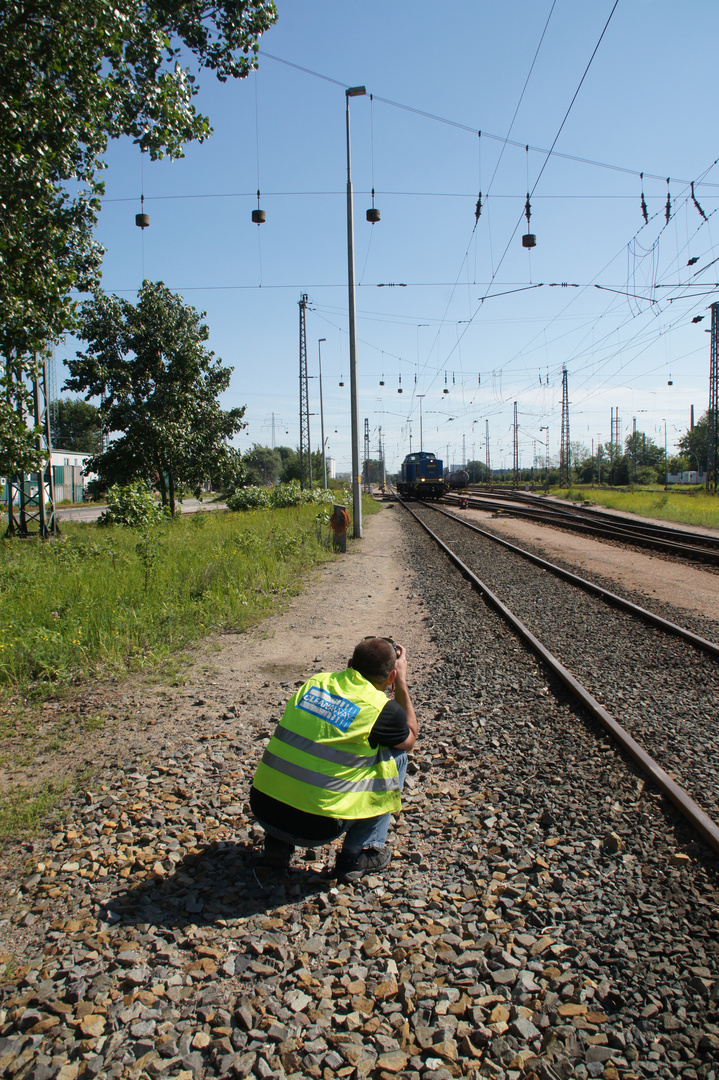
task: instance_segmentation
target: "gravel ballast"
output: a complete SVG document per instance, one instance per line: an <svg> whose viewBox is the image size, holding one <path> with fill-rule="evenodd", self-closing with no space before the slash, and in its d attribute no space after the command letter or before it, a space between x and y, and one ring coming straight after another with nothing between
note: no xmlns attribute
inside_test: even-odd
<svg viewBox="0 0 719 1080"><path fill-rule="evenodd" d="M72 799L54 834L29 846L27 869L4 914L28 942L4 981L0 1011L0 1065L12 1080L89 1077L369 1077L446 1078L687 1077L715 1080L719 1053L717 860L599 733L413 524L402 517L406 558L416 574L410 593L397 599L408 607L425 602L432 677L411 672L421 736L411 760L402 814L390 834L395 856L387 874L339 888L321 872L331 860L326 849L297 856L289 876L259 868L260 832L247 816L247 789L255 763L295 682L278 679L259 689L192 693L185 714L157 724L154 751L119 756Z"/></svg>

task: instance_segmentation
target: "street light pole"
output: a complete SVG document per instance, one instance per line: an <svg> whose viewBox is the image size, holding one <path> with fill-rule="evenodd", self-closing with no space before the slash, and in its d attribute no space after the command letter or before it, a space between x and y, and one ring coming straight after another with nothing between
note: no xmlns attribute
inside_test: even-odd
<svg viewBox="0 0 719 1080"><path fill-rule="evenodd" d="M545 490L549 490L549 425L545 426L541 426L539 431L546 431L546 473Z"/></svg>
<svg viewBox="0 0 719 1080"><path fill-rule="evenodd" d="M353 514L353 538L362 538L362 517L359 434L359 415L356 350L355 272L354 259L353 208L350 147L350 115L349 102L351 97L365 95L367 89L363 86L346 89L346 142L347 164L347 236L348 258L348 293L350 372L351 414Z"/></svg>
<svg viewBox="0 0 719 1080"><path fill-rule="evenodd" d="M323 489L327 490L327 472L326 463L325 440L324 424L323 401L322 379L321 358L321 343L326 341L325 337L318 340L319 368L319 381L320 403L321 427L322 449L323 479Z"/></svg>

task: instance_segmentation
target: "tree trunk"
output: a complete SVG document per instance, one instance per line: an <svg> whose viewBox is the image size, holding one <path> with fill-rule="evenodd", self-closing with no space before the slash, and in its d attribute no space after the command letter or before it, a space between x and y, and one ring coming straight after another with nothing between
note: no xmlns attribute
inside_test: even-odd
<svg viewBox="0 0 719 1080"><path fill-rule="evenodd" d="M167 503L167 487L162 464L158 455L156 455L155 459L157 478L157 484L160 490L161 497L161 501L163 508Z"/></svg>
<svg viewBox="0 0 719 1080"><path fill-rule="evenodd" d="M169 503L171 516L174 517L175 513L175 494L174 479L172 471L168 468L169 494Z"/></svg>

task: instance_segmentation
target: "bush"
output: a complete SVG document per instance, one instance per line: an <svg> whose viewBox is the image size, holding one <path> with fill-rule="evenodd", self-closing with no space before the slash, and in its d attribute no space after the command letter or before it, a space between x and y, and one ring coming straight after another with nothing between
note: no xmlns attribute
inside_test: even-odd
<svg viewBox="0 0 719 1080"><path fill-rule="evenodd" d="M292 481L273 488L259 487L248 487L240 489L227 499L227 508L234 511L262 509L276 509L311 504L323 506L332 506L337 500L337 492L320 489L302 490L298 481Z"/></svg>
<svg viewBox="0 0 719 1080"><path fill-rule="evenodd" d="M116 524L133 528L143 528L158 523L163 516L161 508L156 504L150 486L144 481L137 481L124 486L114 485L108 491L108 509L99 518L97 524L103 526Z"/></svg>

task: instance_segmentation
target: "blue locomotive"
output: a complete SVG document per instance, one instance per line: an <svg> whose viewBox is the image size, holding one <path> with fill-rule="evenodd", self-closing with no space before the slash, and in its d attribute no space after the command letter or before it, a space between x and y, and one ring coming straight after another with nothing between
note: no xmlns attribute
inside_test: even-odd
<svg viewBox="0 0 719 1080"><path fill-rule="evenodd" d="M446 487L443 475L443 462L433 454L421 451L407 455L401 466L401 479L397 485L399 495L406 498L410 497L430 499L439 499L444 495Z"/></svg>

